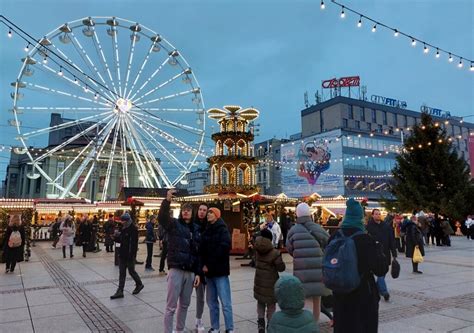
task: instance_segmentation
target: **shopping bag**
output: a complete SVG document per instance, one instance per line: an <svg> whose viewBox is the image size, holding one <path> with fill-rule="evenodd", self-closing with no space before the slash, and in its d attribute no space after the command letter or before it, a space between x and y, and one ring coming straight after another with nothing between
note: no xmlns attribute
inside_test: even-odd
<svg viewBox="0 0 474 333"><path fill-rule="evenodd" d="M395 279L399 277L400 271L400 265L396 259L394 258L393 258L391 266L391 275L393 279Z"/></svg>
<svg viewBox="0 0 474 333"><path fill-rule="evenodd" d="M413 260L414 263L421 263L425 260L424 259L418 246L415 246L415 247L412 260Z"/></svg>

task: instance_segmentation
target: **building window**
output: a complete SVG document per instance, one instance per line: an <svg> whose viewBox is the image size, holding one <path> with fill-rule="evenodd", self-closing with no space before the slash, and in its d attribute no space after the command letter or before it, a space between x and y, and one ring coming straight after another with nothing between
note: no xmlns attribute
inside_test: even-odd
<svg viewBox="0 0 474 333"><path fill-rule="evenodd" d="M367 123L367 129L368 131L372 131L372 124L371 123Z"/></svg>
<svg viewBox="0 0 474 333"><path fill-rule="evenodd" d="M360 107L360 120L364 122L365 122L365 109L362 107Z"/></svg>
<svg viewBox="0 0 474 333"><path fill-rule="evenodd" d="M353 109L353 105L348 105L348 118L350 119L354 119Z"/></svg>
<svg viewBox="0 0 474 333"><path fill-rule="evenodd" d="M394 117L393 122L395 127L398 127L398 117L396 113L393 113L393 119Z"/></svg>
<svg viewBox="0 0 474 333"><path fill-rule="evenodd" d="M387 125L387 113L385 110L383 113L383 125Z"/></svg>
<svg viewBox="0 0 474 333"><path fill-rule="evenodd" d="M346 128L348 127L348 120L347 119L343 119L343 127Z"/></svg>
<svg viewBox="0 0 474 333"><path fill-rule="evenodd" d="M377 131L380 133L382 133L383 129L382 125L378 124L380 125L377 125Z"/></svg>
<svg viewBox="0 0 474 333"><path fill-rule="evenodd" d="M360 129L360 121L355 121L355 127L358 129Z"/></svg>
<svg viewBox="0 0 474 333"><path fill-rule="evenodd" d="M377 122L376 117L376 110L374 109L371 110L372 116L372 123L376 123Z"/></svg>

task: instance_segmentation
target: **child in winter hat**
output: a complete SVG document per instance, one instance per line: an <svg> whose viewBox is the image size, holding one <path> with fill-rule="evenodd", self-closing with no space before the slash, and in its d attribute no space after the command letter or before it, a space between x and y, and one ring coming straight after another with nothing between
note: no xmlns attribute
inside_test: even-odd
<svg viewBox="0 0 474 333"><path fill-rule="evenodd" d="M273 333L283 332L288 333L318 333L319 329L314 319L313 314L309 311L304 309L304 302L305 296L303 286L301 282L297 277L289 275L284 275L278 279L274 288L278 304L281 310L275 313L269 323L268 332Z"/></svg>
<svg viewBox="0 0 474 333"><path fill-rule="evenodd" d="M296 209L296 216L298 217L307 216L311 216L310 208L308 204L303 202L303 203L298 204L297 208Z"/></svg>

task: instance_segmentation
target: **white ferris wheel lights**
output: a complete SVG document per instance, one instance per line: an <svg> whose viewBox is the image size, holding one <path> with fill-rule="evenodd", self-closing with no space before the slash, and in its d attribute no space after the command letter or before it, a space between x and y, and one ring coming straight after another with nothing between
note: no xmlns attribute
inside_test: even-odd
<svg viewBox="0 0 474 333"><path fill-rule="evenodd" d="M60 66L60 69L57 74L60 76L63 76L63 73L62 66Z"/></svg>
<svg viewBox="0 0 474 333"><path fill-rule="evenodd" d="M12 38L12 32L10 27L7 35L9 37L7 38Z"/></svg>
<svg viewBox="0 0 474 333"><path fill-rule="evenodd" d="M449 53L449 57L448 60L449 62L453 62L454 59L453 58L451 53Z"/></svg>
<svg viewBox="0 0 474 333"><path fill-rule="evenodd" d="M362 27L362 16L361 15L358 22L357 25L358 28Z"/></svg>
<svg viewBox="0 0 474 333"><path fill-rule="evenodd" d="M344 19L346 15L345 13L345 9L344 11L345 7L343 5L341 11L340 16L343 20Z"/></svg>
<svg viewBox="0 0 474 333"><path fill-rule="evenodd" d="M438 47L437 50L435 57L438 58L440 57L440 53Z"/></svg>
<svg viewBox="0 0 474 333"><path fill-rule="evenodd" d="M377 31L377 24L373 24L375 25L373 26L371 31L374 33Z"/></svg>
<svg viewBox="0 0 474 333"><path fill-rule="evenodd" d="M42 60L43 64L47 64L48 60L47 61L47 56L44 56L43 61Z"/></svg>
<svg viewBox="0 0 474 333"><path fill-rule="evenodd" d="M416 45L416 40L413 38L412 37L411 46L415 47Z"/></svg>
<svg viewBox="0 0 474 333"><path fill-rule="evenodd" d="M394 31L394 37L398 37L399 36L399 32L396 28Z"/></svg>
<svg viewBox="0 0 474 333"><path fill-rule="evenodd" d="M325 8L325 4L323 0L321 0L320 6L321 10L324 10Z"/></svg>
<svg viewBox="0 0 474 333"><path fill-rule="evenodd" d="M425 43L424 46L423 51L425 54L429 53L429 49L426 45Z"/></svg>
<svg viewBox="0 0 474 333"><path fill-rule="evenodd" d="M24 50L25 52L29 52L30 43L29 43L25 46Z"/></svg>
<svg viewBox="0 0 474 333"><path fill-rule="evenodd" d="M458 64L458 67L461 68L463 67L463 61L462 60L464 59L460 58L460 60Z"/></svg>
<svg viewBox="0 0 474 333"><path fill-rule="evenodd" d="M474 71L474 62L471 62L470 67L470 71Z"/></svg>

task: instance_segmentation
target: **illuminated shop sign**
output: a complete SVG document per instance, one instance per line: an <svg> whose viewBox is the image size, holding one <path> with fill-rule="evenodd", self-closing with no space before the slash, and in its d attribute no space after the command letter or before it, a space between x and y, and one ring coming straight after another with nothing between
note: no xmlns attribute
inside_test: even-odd
<svg viewBox="0 0 474 333"><path fill-rule="evenodd" d="M327 89L339 87L348 87L359 86L360 84L360 77L358 76L353 76L351 77L343 77L338 79L336 78L331 79L323 81L322 84L322 88Z"/></svg>
<svg viewBox="0 0 474 333"><path fill-rule="evenodd" d="M423 104L420 108L420 111L428 114L434 116L442 118L451 118L451 114L449 111L445 111L440 109L434 108L424 105Z"/></svg>
<svg viewBox="0 0 474 333"><path fill-rule="evenodd" d="M371 102L379 104L384 105L406 109L407 107L407 103L406 101L402 101L395 99L387 97L376 95L372 95L371 98Z"/></svg>

